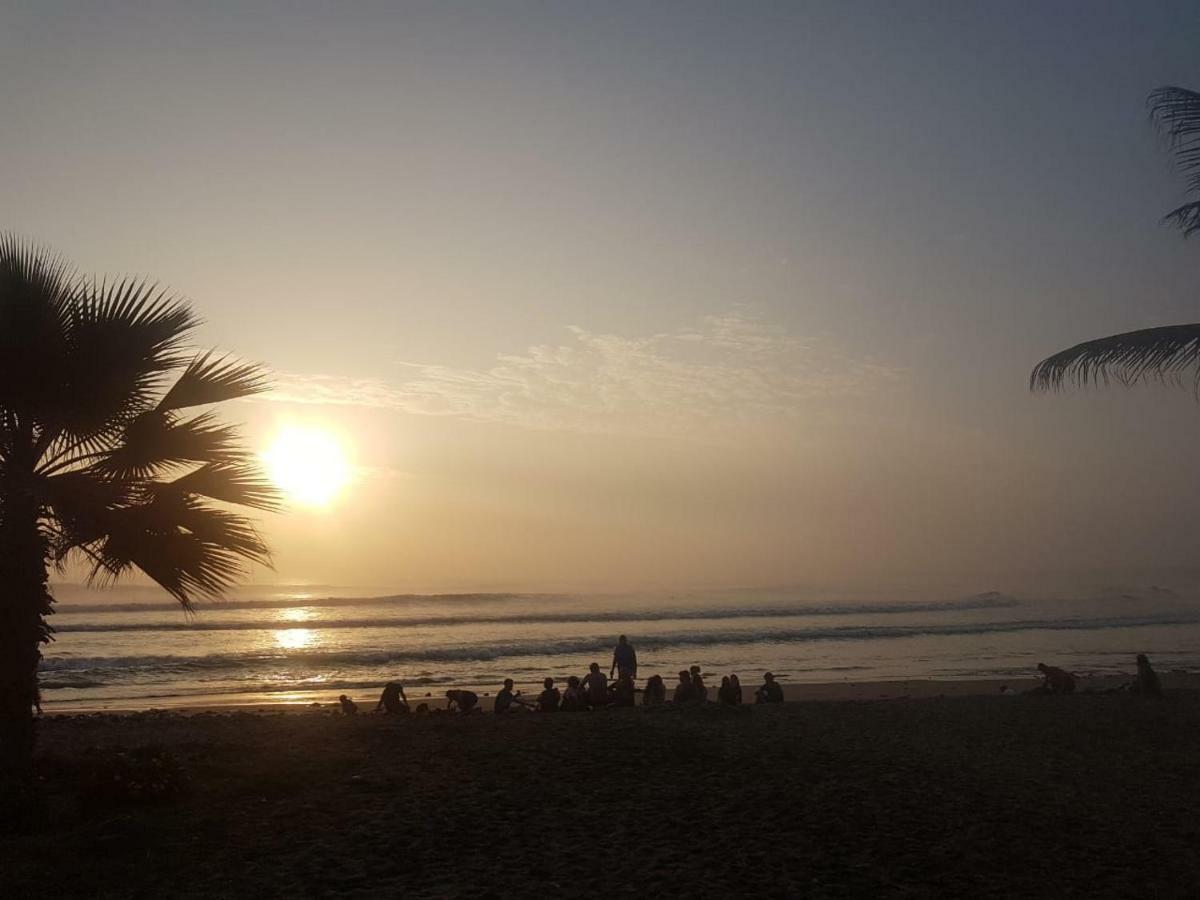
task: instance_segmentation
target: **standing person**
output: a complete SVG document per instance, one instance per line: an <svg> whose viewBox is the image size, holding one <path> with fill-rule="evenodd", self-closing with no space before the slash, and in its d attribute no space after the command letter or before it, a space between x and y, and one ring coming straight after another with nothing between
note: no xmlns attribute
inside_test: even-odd
<svg viewBox="0 0 1200 900"><path fill-rule="evenodd" d="M739 678L736 674L730 674L730 680L731 688L734 705L741 705L743 701L743 696Z"/></svg>
<svg viewBox="0 0 1200 900"><path fill-rule="evenodd" d="M618 639L618 643L614 649L612 664L608 678L612 679L614 670L621 677L627 675L632 679L636 679L637 661L635 649L628 641L626 635L621 634Z"/></svg>
<svg viewBox="0 0 1200 900"><path fill-rule="evenodd" d="M1136 658L1137 664L1137 676L1132 686L1132 692L1145 695L1156 696L1162 696L1161 684L1157 674L1150 664L1148 657L1144 654L1138 654Z"/></svg>
<svg viewBox="0 0 1200 900"><path fill-rule="evenodd" d="M555 712L559 710L560 701L561 697L560 692L554 685L554 679L550 677L544 678L544 690L540 693L537 703L537 710L540 712Z"/></svg>
<svg viewBox="0 0 1200 900"><path fill-rule="evenodd" d="M691 682L695 700L701 703L707 702L707 689L703 682L701 668L699 665L692 665L690 669Z"/></svg>
<svg viewBox="0 0 1200 900"><path fill-rule="evenodd" d="M588 705L598 707L606 705L608 701L607 678L601 671L598 663L594 662L589 667L589 673L584 679L582 685Z"/></svg>
<svg viewBox="0 0 1200 900"><path fill-rule="evenodd" d="M755 695L757 704L768 703L778 703L783 702L783 691L772 673L768 672L764 674L764 684L758 688Z"/></svg>

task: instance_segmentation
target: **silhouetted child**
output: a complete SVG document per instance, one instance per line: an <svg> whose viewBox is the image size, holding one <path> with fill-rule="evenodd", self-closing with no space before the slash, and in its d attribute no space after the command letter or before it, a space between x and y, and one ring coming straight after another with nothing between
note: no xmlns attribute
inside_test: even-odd
<svg viewBox="0 0 1200 900"><path fill-rule="evenodd" d="M764 684L759 687L755 694L757 704L770 703L778 703L783 702L783 691L772 673L768 672L764 674Z"/></svg>
<svg viewBox="0 0 1200 900"><path fill-rule="evenodd" d="M647 681L643 691L642 702L644 706L655 706L664 704L666 701L666 692L664 680L661 675L653 675Z"/></svg>
<svg viewBox="0 0 1200 900"><path fill-rule="evenodd" d="M682 704L694 702L696 696L692 681L691 673L687 670L681 670L678 675L679 681L674 691L673 700L674 704Z"/></svg>
<svg viewBox="0 0 1200 900"><path fill-rule="evenodd" d="M430 709L428 703L420 703L415 709L415 715L421 716L422 715L430 715Z"/></svg>
<svg viewBox="0 0 1200 900"><path fill-rule="evenodd" d="M1150 696L1162 696L1162 689L1158 675L1151 666L1146 654L1138 654L1136 658L1137 662L1137 676L1130 689L1134 693Z"/></svg>
<svg viewBox="0 0 1200 900"><path fill-rule="evenodd" d="M580 680L577 676L569 676L567 680L567 687L563 694L560 707L561 711L582 711L585 707L584 698Z"/></svg>
<svg viewBox="0 0 1200 900"><path fill-rule="evenodd" d="M374 711L378 713L382 710L388 714L409 713L408 701L401 684L397 682L390 682L385 685L379 701Z"/></svg>
<svg viewBox="0 0 1200 900"><path fill-rule="evenodd" d="M514 681L510 678L504 680L502 690L497 693L494 703L494 712L498 714L518 711L520 707L526 704L516 696L513 691Z"/></svg>
<svg viewBox="0 0 1200 900"><path fill-rule="evenodd" d="M585 678L582 683L588 705L595 707L600 707L608 704L607 678L601 670L598 663L593 662L589 667L589 673Z"/></svg>
<svg viewBox="0 0 1200 900"><path fill-rule="evenodd" d="M464 714L471 712L476 706L478 702L478 695L474 692L469 690L454 689L446 691L446 697L448 698L447 711L457 711Z"/></svg>
<svg viewBox="0 0 1200 900"><path fill-rule="evenodd" d="M544 689L539 695L537 703L537 710L540 712L555 712L559 710L561 698L560 691L554 685L554 679L550 677L544 679Z"/></svg>
<svg viewBox="0 0 1200 900"><path fill-rule="evenodd" d="M610 699L613 705L620 707L630 707L635 705L635 689L632 677L624 672L613 685Z"/></svg>
<svg viewBox="0 0 1200 900"><path fill-rule="evenodd" d="M343 694L339 696L339 701L341 712L346 715L352 715L357 714L358 710L357 704L355 704L347 695Z"/></svg>
<svg viewBox="0 0 1200 900"><path fill-rule="evenodd" d="M739 678L736 674L730 674L730 681L734 705L741 705L743 701L743 696Z"/></svg>
<svg viewBox="0 0 1200 900"><path fill-rule="evenodd" d="M1043 682L1036 691L1040 693L1055 694L1072 694L1075 689L1075 677L1071 674L1060 668L1039 663L1037 667L1043 676Z"/></svg>
<svg viewBox="0 0 1200 900"><path fill-rule="evenodd" d="M701 667L697 665L692 665L690 669L691 682L694 695L694 699L698 702L703 703L707 701L707 689L703 681L701 673Z"/></svg>

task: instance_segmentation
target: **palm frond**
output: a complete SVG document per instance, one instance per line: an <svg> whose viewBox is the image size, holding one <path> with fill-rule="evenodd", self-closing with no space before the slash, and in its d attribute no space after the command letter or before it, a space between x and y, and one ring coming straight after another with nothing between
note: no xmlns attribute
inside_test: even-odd
<svg viewBox="0 0 1200 900"><path fill-rule="evenodd" d="M253 395L264 391L268 384L266 372L256 364L237 361L229 356L216 356L213 351L207 351L194 357L180 376L158 403L159 410L175 410L227 401Z"/></svg>
<svg viewBox="0 0 1200 900"><path fill-rule="evenodd" d="M35 243L24 241L11 234L0 234L0 406L10 414L30 418L56 396L60 369L66 353L65 320L74 281L72 270L61 257Z"/></svg>
<svg viewBox="0 0 1200 900"><path fill-rule="evenodd" d="M1114 380L1127 385L1146 380L1180 382L1184 373L1191 369L1194 386L1200 387L1200 323L1144 329L1085 342L1055 354L1037 364L1031 373L1030 390L1058 389L1066 385L1085 386L1093 383L1106 385Z"/></svg>
<svg viewBox="0 0 1200 900"><path fill-rule="evenodd" d="M168 412L152 409L140 414L125 426L119 444L111 450L96 467L115 478L146 478L178 465L236 462L244 455L234 427L220 423L212 412L206 412L183 420Z"/></svg>
<svg viewBox="0 0 1200 900"><path fill-rule="evenodd" d="M199 321L186 303L153 284L128 279L121 281L80 286L71 304L66 337L69 349L60 371L60 394L54 407L58 420L53 425L71 435L92 436L118 427L151 405L170 371L184 365L183 343Z"/></svg>
<svg viewBox="0 0 1200 900"><path fill-rule="evenodd" d="M269 551L250 521L242 516L178 498L163 499L156 497L150 502L112 511L104 538L87 548L86 553L93 562L90 581L113 580L135 566L149 576L188 609L196 596L218 596L245 574L245 563L270 565Z"/></svg>
<svg viewBox="0 0 1200 900"><path fill-rule="evenodd" d="M168 482L157 482L150 485L152 491L196 495L223 502L266 511L274 511L280 509L281 499L276 488L263 478L258 468L244 461L208 464Z"/></svg>
<svg viewBox="0 0 1200 900"><path fill-rule="evenodd" d="M1154 90L1148 95L1147 104L1152 120L1159 131L1167 138L1177 165L1188 177L1189 191L1200 191L1200 93L1174 86L1164 86Z"/></svg>

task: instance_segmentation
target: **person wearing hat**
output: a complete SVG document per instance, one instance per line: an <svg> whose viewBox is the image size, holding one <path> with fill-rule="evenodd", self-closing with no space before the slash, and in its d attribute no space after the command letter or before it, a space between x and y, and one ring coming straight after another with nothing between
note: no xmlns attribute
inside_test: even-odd
<svg viewBox="0 0 1200 900"><path fill-rule="evenodd" d="M756 694L756 703L778 703L784 700L782 688L775 680L774 675L770 672L764 673L764 684L757 689Z"/></svg>

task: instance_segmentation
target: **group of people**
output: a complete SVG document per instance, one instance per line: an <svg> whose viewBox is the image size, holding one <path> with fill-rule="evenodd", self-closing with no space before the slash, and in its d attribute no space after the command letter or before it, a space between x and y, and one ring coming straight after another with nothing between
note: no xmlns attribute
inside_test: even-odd
<svg viewBox="0 0 1200 900"><path fill-rule="evenodd" d="M694 665L678 673L678 681L669 702L665 682L661 675L650 676L641 690L635 686L638 666L636 652L625 635L621 635L615 648L610 671L606 677L598 663L592 662L585 677L569 676L561 691L553 678L545 677L542 690L533 703L521 697L511 678L505 679L494 700L493 711L499 715L526 708L540 712L579 711L608 707L631 707L636 705L636 694L641 693L643 706L704 704L710 699L700 666ZM384 688L374 712L400 714L411 712L402 684L390 681ZM467 714L479 709L479 694L465 689L446 690L447 711ZM715 700L722 705L741 705L744 699L738 675L732 674L722 678ZM778 703L784 701L782 687L769 671L754 695L756 703ZM357 704L345 694L339 700L342 713L357 714ZM421 703L415 708L417 713L429 712L428 704Z"/></svg>
<svg viewBox="0 0 1200 900"><path fill-rule="evenodd" d="M1038 694L1065 695L1074 693L1076 686L1076 680L1074 675L1059 667L1039 663L1037 667L1042 677L1042 682L1028 693ZM1139 653L1136 657L1137 674L1132 682L1122 686L1121 689L1136 694L1148 696L1162 696L1161 682L1146 655Z"/></svg>
<svg viewBox="0 0 1200 900"><path fill-rule="evenodd" d="M538 712L580 711L608 707L633 707L636 703L636 694L641 693L643 706L704 704L709 701L709 692L699 665L680 671L670 701L663 677L657 674L648 678L642 688L635 687L638 666L636 652L625 635L621 635L615 648L610 671L606 677L598 663L592 662L585 677L569 676L562 691L551 676L544 679L543 689L533 702L522 698L511 678L506 678L494 699L493 709L498 715L529 708ZM1028 693L1062 695L1075 693L1076 677L1062 668L1039 663L1037 667L1043 681ZM1161 682L1145 654L1137 654L1137 678L1121 689L1141 695L1162 696ZM411 712L402 684L390 682L385 686L374 711L392 714ZM478 711L480 698L474 691L463 689L446 690L447 711L465 713ZM715 699L721 705L737 706L743 703L742 687L736 673L722 677ZM778 703L784 700L782 687L770 671L754 693L755 703ZM345 714L358 713L357 705L345 694L338 699ZM429 712L429 705L422 703L415 708L417 713Z"/></svg>

